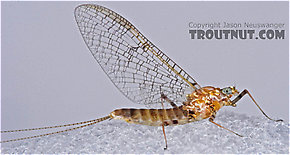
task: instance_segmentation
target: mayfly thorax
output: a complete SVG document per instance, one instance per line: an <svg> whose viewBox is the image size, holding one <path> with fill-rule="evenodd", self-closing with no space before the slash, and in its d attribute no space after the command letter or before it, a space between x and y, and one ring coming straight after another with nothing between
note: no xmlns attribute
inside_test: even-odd
<svg viewBox="0 0 290 155"><path fill-rule="evenodd" d="M78 126L55 132L10 140L1 141L1 143L28 139L55 134L86 127L108 119L119 119L131 123L154 126L161 126L163 131L165 142L165 150L167 147L167 141L164 127L170 125L180 125L209 118L210 122L239 136L241 135L214 122L217 111L224 106L231 106L235 107L237 102L247 93L259 109L268 119L275 121L283 121L281 120L274 120L270 118L265 114L246 88L241 93L233 86L223 88L219 88L210 86L202 87L186 72L152 43L143 35L127 20L113 11L98 5L87 4L78 6L75 10L75 18L83 39L93 56L116 87L129 99L135 103L146 105L160 105L161 109L119 109L115 110L105 117L82 122L63 125L28 129L1 131L3 133L26 131L56 128L74 126ZM164 108L164 104L169 104L172 108ZM193 90L187 94L188 89Z"/></svg>

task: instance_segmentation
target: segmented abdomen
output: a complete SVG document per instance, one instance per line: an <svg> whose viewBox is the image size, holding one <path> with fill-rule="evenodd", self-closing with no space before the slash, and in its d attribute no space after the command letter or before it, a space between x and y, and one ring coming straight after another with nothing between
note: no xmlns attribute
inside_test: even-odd
<svg viewBox="0 0 290 155"><path fill-rule="evenodd" d="M193 121L194 120L189 120L187 116L187 112L181 109L181 107L177 107L179 108L163 109L118 109L110 113L111 118L124 120L130 123L131 123L154 126L161 126L162 124L167 125L178 125L188 123Z"/></svg>

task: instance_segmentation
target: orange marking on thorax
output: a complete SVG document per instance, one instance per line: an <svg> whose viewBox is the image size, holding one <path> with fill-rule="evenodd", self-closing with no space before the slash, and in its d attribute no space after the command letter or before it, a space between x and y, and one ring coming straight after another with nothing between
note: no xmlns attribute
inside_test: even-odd
<svg viewBox="0 0 290 155"><path fill-rule="evenodd" d="M200 120L205 119L211 116L212 114L217 112L221 107L225 105L225 103L229 101L229 98L223 94L222 95L221 90L222 89L209 86L201 88L199 91L195 91L188 95L188 99L191 100L188 105L186 105L184 109L187 110L193 110L195 114L196 120Z"/></svg>

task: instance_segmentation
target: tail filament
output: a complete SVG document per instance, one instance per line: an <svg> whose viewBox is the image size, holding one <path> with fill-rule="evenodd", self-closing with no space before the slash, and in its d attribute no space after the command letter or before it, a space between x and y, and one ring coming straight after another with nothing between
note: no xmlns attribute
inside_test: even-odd
<svg viewBox="0 0 290 155"><path fill-rule="evenodd" d="M54 132L43 134L32 136L20 138L8 140L1 141L0 143L5 143L10 142L23 140L35 138L51 135L61 133L78 129L89 126L93 125L100 122L108 119L112 117L109 116L105 116L107 117L104 117L97 119L75 123L62 125L47 127L35 128L27 129L13 130L5 131L1 131L1 133L8 133L15 132L28 131L39 130L48 129L64 127L77 125L81 125L77 127L71 128L64 130L62 130ZM84 124L86 125L82 125L80 124Z"/></svg>

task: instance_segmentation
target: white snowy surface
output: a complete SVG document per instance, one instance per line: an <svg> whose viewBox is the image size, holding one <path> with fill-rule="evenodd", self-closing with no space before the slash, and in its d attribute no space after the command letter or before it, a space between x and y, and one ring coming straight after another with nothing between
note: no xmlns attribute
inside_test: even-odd
<svg viewBox="0 0 290 155"><path fill-rule="evenodd" d="M169 126L165 128L168 142L168 149L164 151L163 148L165 146L161 127L154 127L131 124L124 122L115 120L105 121L92 126L65 133L45 137L2 144L2 148L1 153L90 153L280 153L289 154L289 132L288 123L282 122L274 122L269 120L262 116L258 117L251 117L227 111L217 115L216 122L246 137L239 137L225 130L220 128L206 120L178 126Z"/></svg>

